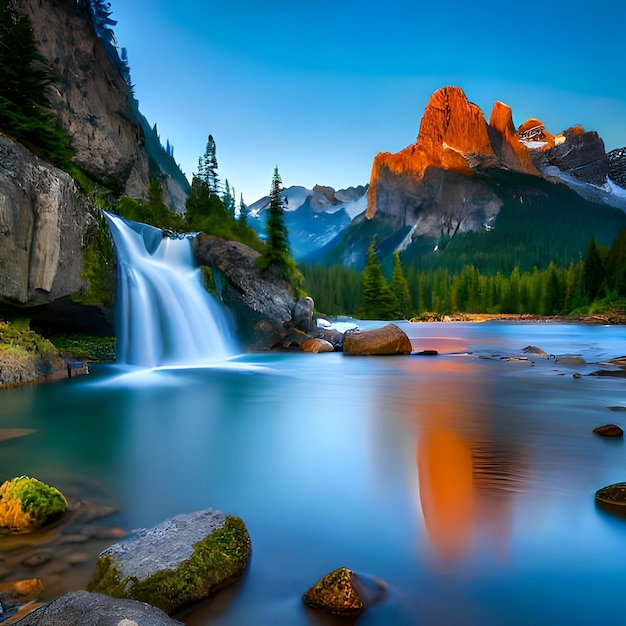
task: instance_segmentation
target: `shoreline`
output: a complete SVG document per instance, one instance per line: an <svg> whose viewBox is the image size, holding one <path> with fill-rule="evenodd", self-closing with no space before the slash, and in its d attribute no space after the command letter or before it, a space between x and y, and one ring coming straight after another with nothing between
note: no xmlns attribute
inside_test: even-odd
<svg viewBox="0 0 626 626"><path fill-rule="evenodd" d="M434 314L412 318L406 321L413 323L434 322L448 323L455 322L470 322L479 323L493 321L502 321L526 323L568 323L614 325L626 325L626 312L619 312L615 311L596 314L568 316L548 316L532 314L518 314L458 313L450 315L442 315Z"/></svg>

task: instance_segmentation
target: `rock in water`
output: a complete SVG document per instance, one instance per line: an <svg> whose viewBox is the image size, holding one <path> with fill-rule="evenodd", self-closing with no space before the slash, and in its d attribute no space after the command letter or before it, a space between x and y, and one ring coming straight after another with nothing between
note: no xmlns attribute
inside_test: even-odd
<svg viewBox="0 0 626 626"><path fill-rule="evenodd" d="M115 544L101 553L87 590L116 597L139 600L156 606L169 614L188 603L208 597L221 588L236 581L244 571L251 553L251 543L246 527L241 519L213 509L209 509L189 514L178 515L150 529L138 530L121 542Z"/></svg>
<svg viewBox="0 0 626 626"><path fill-rule="evenodd" d="M4 482L0 487L0 527L19 532L31 531L39 528L65 511L68 505L66 500L59 490L36 479L25 476L20 476Z"/></svg>
<svg viewBox="0 0 626 626"><path fill-rule="evenodd" d="M606 437L622 437L624 433L622 429L618 426L613 424L605 424L607 425L600 426L593 429L593 433Z"/></svg>
<svg viewBox="0 0 626 626"><path fill-rule="evenodd" d="M301 350L308 353L317 353L334 352L334 347L330 342L323 339L315 338L311 338L306 340L302 343L300 345Z"/></svg>
<svg viewBox="0 0 626 626"><path fill-rule="evenodd" d="M349 355L406 355L411 353L412 349L410 340L404 331L395 324L388 324L380 328L364 331L347 331L344 336L344 354Z"/></svg>
<svg viewBox="0 0 626 626"><path fill-rule="evenodd" d="M302 599L304 603L315 608L320 608L336 614L350 616L359 615L363 610L381 600L384 596L385 591L383 585L377 581L364 579L347 568L343 567L337 569L321 578L318 582L303 594Z"/></svg>
<svg viewBox="0 0 626 626"><path fill-rule="evenodd" d="M622 482L623 483L618 483L607 486L597 491L595 495L595 499L600 502L605 504L614 505L622 507L626 506L626 483Z"/></svg>
<svg viewBox="0 0 626 626"><path fill-rule="evenodd" d="M68 626L72 625L89 626L182 626L182 623L171 618L161 610L147 604L133 600L113 598L98 594L84 591L74 591L63 595L30 613L19 621L19 626Z"/></svg>

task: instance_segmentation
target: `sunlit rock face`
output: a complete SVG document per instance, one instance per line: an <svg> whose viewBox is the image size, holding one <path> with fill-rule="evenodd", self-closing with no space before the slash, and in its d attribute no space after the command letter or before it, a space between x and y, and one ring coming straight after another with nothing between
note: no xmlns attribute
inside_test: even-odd
<svg viewBox="0 0 626 626"><path fill-rule="evenodd" d="M551 134L538 118L529 118L516 129L510 107L502 102L495 102L488 124L479 107L469 101L460 87L444 87L433 94L424 112L416 142L395 154L384 152L375 157L371 174L366 217L379 219L395 229L410 227L415 229L412 236L426 236L436 239L442 235L452 237L458 232L488 228L503 204L498 194L498 181L493 179L498 172L511 172L552 179L556 177L573 186L580 183L602 186L607 182L608 164L603 142L595 131L586 132L578 125L556 135Z"/></svg>
<svg viewBox="0 0 626 626"><path fill-rule="evenodd" d="M24 148L5 137L0 136L0 248L0 301L23 305L42 304L75 293L86 285L82 277L82 250L88 234L97 225L93 215L96 209L77 189L74 181L70 176L38 158Z"/></svg>

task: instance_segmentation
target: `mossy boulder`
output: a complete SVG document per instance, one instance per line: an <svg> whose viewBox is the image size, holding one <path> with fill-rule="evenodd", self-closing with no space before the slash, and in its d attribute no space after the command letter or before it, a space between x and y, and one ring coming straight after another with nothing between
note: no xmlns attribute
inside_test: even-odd
<svg viewBox="0 0 626 626"><path fill-rule="evenodd" d="M68 508L68 502L59 490L36 479L25 476L20 476L4 482L0 487L0 527L15 532L20 532L36 530L60 515Z"/></svg>
<svg viewBox="0 0 626 626"><path fill-rule="evenodd" d="M238 580L247 566L251 552L251 541L242 519L213 509L209 509L189 514L178 515L150 529L141 529L101 553L87 589L92 592L102 593L113 597L140 600L159 608L169 614L188 603L209 597L218 590Z"/></svg>
<svg viewBox="0 0 626 626"><path fill-rule="evenodd" d="M344 567L341 567L322 577L319 581L303 594L302 600L306 605L316 608L322 609L335 614L349 616L357 616L367 608L382 600L385 595L385 587L380 581L359 575Z"/></svg>

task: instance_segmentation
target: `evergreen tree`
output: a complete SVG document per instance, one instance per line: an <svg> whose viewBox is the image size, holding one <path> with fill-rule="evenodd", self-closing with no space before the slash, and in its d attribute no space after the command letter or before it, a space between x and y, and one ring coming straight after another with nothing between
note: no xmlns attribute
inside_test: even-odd
<svg viewBox="0 0 626 626"><path fill-rule="evenodd" d="M382 320L397 319L400 315L398 301L393 291L385 279L375 251L375 243L373 240L368 248L366 256L366 263L362 273L363 304L359 314L364 319L373 319Z"/></svg>
<svg viewBox="0 0 626 626"><path fill-rule="evenodd" d="M626 296L626 230L621 230L617 237L611 245L609 249L606 261L606 279L608 288L612 295L620 298Z"/></svg>
<svg viewBox="0 0 626 626"><path fill-rule="evenodd" d="M53 82L54 77L47 67L45 58L40 55L37 49L29 16L17 11L13 2L0 2L0 130L24 145L39 156L63 168L69 168L72 153L67 136L59 127L55 117L50 110L45 94L46 87Z"/></svg>
<svg viewBox="0 0 626 626"><path fill-rule="evenodd" d="M267 231L266 252L258 261L260 269L265 270L271 267L275 268L283 278L298 288L302 284L303 278L290 254L288 242L288 233L284 218L284 208L281 194L283 190L281 178L278 171L278 167L275 167L272 179L270 193L270 200L266 227Z"/></svg>
<svg viewBox="0 0 626 626"><path fill-rule="evenodd" d="M399 251L394 251L394 263L391 282L391 288L396 298L398 305L398 311L401 317L407 319L411 317L412 310L411 303L411 295L409 289L409 285L403 270L400 258Z"/></svg>
<svg viewBox="0 0 626 626"><path fill-rule="evenodd" d="M231 192L231 188L229 184L228 179L225 179L224 193L221 198L227 210L234 216L235 212L235 201L233 195Z"/></svg>
<svg viewBox="0 0 626 626"><path fill-rule="evenodd" d="M599 254L595 237L592 237L589 243L584 261L584 269L583 282L585 295L587 296L588 302L592 302L598 296L601 287L605 279L605 271L604 264Z"/></svg>
<svg viewBox="0 0 626 626"><path fill-rule="evenodd" d="M206 186L210 195L217 194L219 189L219 179L217 174L218 166L216 155L216 145L213 136L209 134L204 155L199 163L199 167L198 176Z"/></svg>
<svg viewBox="0 0 626 626"><path fill-rule="evenodd" d="M238 216L239 221L242 225L247 226L248 222L248 208L244 201L242 193L240 196L239 209L239 218Z"/></svg>
<svg viewBox="0 0 626 626"><path fill-rule="evenodd" d="M91 11L94 28L98 37L114 45L116 44L115 36L112 28L111 27L116 25L117 21L111 18L110 2L106 2L105 0L90 0Z"/></svg>

